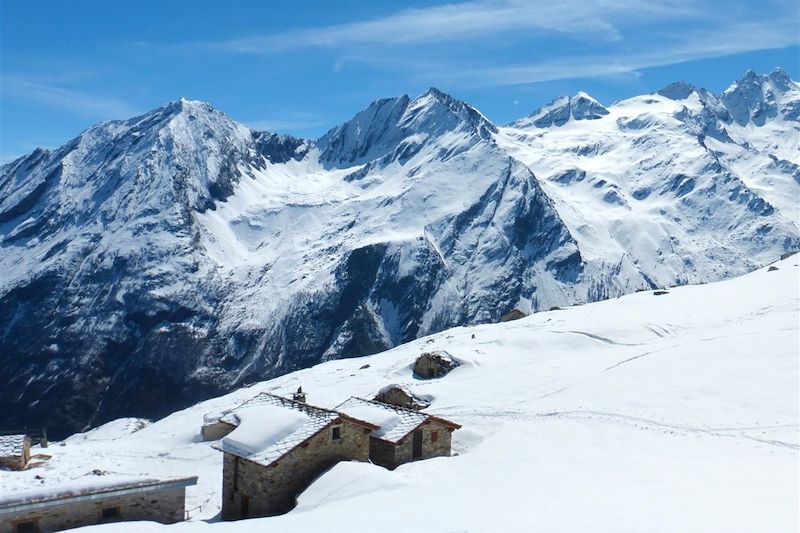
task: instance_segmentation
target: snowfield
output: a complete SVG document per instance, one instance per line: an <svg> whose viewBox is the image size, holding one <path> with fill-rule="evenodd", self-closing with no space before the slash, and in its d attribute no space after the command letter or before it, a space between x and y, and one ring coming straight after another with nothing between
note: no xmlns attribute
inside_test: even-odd
<svg viewBox="0 0 800 533"><path fill-rule="evenodd" d="M607 301L533 315L514 322L448 330L369 357L331 361L205 401L146 426L134 419L118 420L33 453L53 454L42 466L23 472L0 472L3 492L59 485L99 468L120 476L199 476L198 485L187 490L191 521L167 527L152 523L123 523L85 528L89 531L132 532L363 531L711 532L798 532L800 453L799 348L800 256L795 255L744 276L707 285L679 287L660 295L647 291ZM204 414L227 410L263 391L287 395L301 385L314 405L331 408L352 395L369 397L391 382L433 402L428 411L464 425L454 433L454 456L407 464L392 472L366 463L339 463L302 494L296 509L284 516L216 524L220 503L222 454L198 438ZM445 349L463 364L442 379L417 380L410 367L420 352Z"/></svg>

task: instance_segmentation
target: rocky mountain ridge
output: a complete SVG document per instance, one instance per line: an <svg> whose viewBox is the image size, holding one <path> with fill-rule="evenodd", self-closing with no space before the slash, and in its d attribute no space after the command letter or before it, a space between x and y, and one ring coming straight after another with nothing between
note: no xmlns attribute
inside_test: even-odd
<svg viewBox="0 0 800 533"><path fill-rule="evenodd" d="M514 308L527 312L609 298L647 288L712 281L749 271L800 245L796 199L800 181L797 133L798 85L778 70L766 76L748 74L719 97L683 83L606 107L585 94L558 100L524 120L499 128L472 106L432 88L413 100L407 96L378 101L315 141L252 131L205 104L181 99L136 118L97 125L56 150L38 150L0 168L0 349L3 354L1 405L14 425L46 424L63 433L120 416L154 417L240 385L332 359L373 353L453 326L495 321Z"/></svg>

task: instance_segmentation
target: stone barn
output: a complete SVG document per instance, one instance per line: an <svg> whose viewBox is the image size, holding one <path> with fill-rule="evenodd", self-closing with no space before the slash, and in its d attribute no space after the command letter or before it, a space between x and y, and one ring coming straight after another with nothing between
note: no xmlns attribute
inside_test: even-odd
<svg viewBox="0 0 800 533"><path fill-rule="evenodd" d="M108 522L145 520L171 524L185 519L185 487L197 484L197 477L162 480L131 478L86 476L70 482L49 487L44 486L28 491L13 492L0 497L0 533L47 533Z"/></svg>
<svg viewBox="0 0 800 533"><path fill-rule="evenodd" d="M31 445L30 438L26 435L20 433L15 435L0 435L0 468L4 468L14 470L21 470L25 469L30 459L30 449Z"/></svg>
<svg viewBox="0 0 800 533"><path fill-rule="evenodd" d="M423 412L378 402L352 397L335 409L357 419L368 421L380 428L370 434L370 445L369 458L373 463L392 469L407 462L441 456L451 456L451 433L462 426L457 424Z"/></svg>
<svg viewBox="0 0 800 533"><path fill-rule="evenodd" d="M239 424L235 430L213 446L223 452L222 519L229 520L282 514L291 510L296 504L296 498L321 474L338 462L350 460L369 461L370 433L378 429L375 425L326 409L266 393L262 393L233 411Z"/></svg>

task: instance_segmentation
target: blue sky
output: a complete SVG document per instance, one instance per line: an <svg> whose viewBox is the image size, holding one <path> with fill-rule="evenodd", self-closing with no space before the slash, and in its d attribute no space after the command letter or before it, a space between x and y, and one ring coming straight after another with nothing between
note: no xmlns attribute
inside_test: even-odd
<svg viewBox="0 0 800 533"><path fill-rule="evenodd" d="M639 0L477 0L461 2L306 1L141 1L133 2L4 0L0 6L0 159L5 162L38 146L57 147L98 121L134 116L181 96L207 101L233 118L255 128L312 137L345 120L377 98L407 93L414 96L432 85L473 104L500 125L524 115L560 95L585 90L604 103L655 90L672 81L685 80L714 91L722 90L749 68L763 73L781 65L796 80L800 75L800 11L797 0L669 0L660 2Z"/></svg>

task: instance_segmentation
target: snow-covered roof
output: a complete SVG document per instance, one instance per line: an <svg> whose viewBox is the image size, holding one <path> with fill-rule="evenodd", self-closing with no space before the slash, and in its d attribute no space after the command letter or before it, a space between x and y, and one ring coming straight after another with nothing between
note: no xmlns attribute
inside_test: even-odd
<svg viewBox="0 0 800 533"><path fill-rule="evenodd" d="M342 416L339 412L313 406L268 393L262 393L237 407L224 419L238 427L218 444L212 445L222 451L268 466ZM377 428L360 419L354 421L373 429Z"/></svg>
<svg viewBox="0 0 800 533"><path fill-rule="evenodd" d="M13 435L0 435L0 457L19 456L23 455L25 439L27 437L23 434L17 434Z"/></svg>
<svg viewBox="0 0 800 533"><path fill-rule="evenodd" d="M455 428L461 427L451 422L439 418L426 413L384 403L352 397L336 407L336 410L356 419L368 421L380 428L373 431L372 436L389 442L396 443L424 423L430 420L437 420Z"/></svg>
<svg viewBox="0 0 800 533"><path fill-rule="evenodd" d="M197 484L197 477L191 477L168 479L156 479L144 477L110 475L105 476L87 475L70 481L51 485L43 485L29 490L17 491L0 496L0 514L13 511L17 512L21 507L38 506L44 503L70 499L99 494L151 490L158 490L162 488L184 487Z"/></svg>

